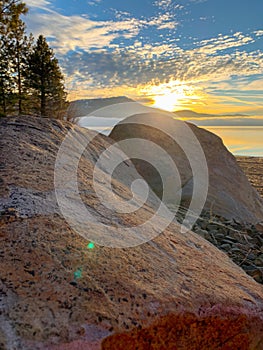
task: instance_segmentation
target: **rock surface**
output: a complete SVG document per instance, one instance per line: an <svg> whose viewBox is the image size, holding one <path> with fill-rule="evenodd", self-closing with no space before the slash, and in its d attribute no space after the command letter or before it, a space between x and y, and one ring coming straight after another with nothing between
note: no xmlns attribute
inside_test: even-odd
<svg viewBox="0 0 263 350"><path fill-rule="evenodd" d="M263 220L263 201L260 197L257 192L251 185L243 172L238 165L235 158L226 148L223 144L221 139L212 133L188 123L172 119L165 114L157 113L144 113L146 114L135 115L126 119L122 122L115 126L110 135L111 138L118 142L133 138L149 140L157 144L171 156L179 171L181 182L179 187L177 177L168 164L164 162L162 157L157 154L156 161L160 168L166 169L165 179L165 183L170 189L170 197L167 204L175 197L175 203L177 199L175 194L182 188L182 205L187 206L190 200L193 189L193 168L189 161L189 157L196 161L195 166L198 167L198 159L204 168L207 164L209 176L209 189L205 209L228 219L235 219L241 222L256 223ZM153 169L149 164L135 158L133 161L138 171L147 181L161 198L163 185L158 174ZM197 143L191 135L185 136L185 130L186 126L192 131L197 138L203 150L206 160L206 164L202 164L201 154L197 149ZM138 142L138 151L143 156L142 159L155 159L151 147L142 149ZM125 149L126 153L133 152L136 145L131 150ZM183 151L181 144L187 147L187 152ZM147 125L141 125L142 121ZM160 125L163 131L160 131ZM169 132L172 137L168 136Z"/></svg>
<svg viewBox="0 0 263 350"><path fill-rule="evenodd" d="M1 254L0 349L45 349L49 350L86 349L202 349L246 349L261 350L263 345L263 296L262 287L250 278L223 253L199 236L191 232L182 233L179 224L173 223L152 241L132 248L120 249L96 245L93 249L89 249L88 241L75 232L60 213L54 192L54 167L58 150L67 132L73 129L80 135L79 144L94 135L90 132L55 120L25 117L0 120L1 128L0 141L2 157L1 164ZM102 223L123 228L138 225L154 213L152 208L146 204L136 215L112 213L106 208L100 208L98 199L92 187L92 171L99 156L110 144L104 137L98 136L88 148L79 164L78 180L82 200L100 220L96 226L98 236L102 227ZM114 185L117 190L119 200L130 198L130 190L115 178ZM129 179L137 174L129 162L125 169ZM92 222L86 229L88 234L93 234L94 226Z"/></svg>

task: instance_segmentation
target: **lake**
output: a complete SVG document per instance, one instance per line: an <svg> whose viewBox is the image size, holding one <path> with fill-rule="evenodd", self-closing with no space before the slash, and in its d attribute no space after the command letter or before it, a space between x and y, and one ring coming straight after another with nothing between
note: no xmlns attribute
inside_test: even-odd
<svg viewBox="0 0 263 350"><path fill-rule="evenodd" d="M207 126L209 127L203 126L202 127L216 134L222 138L225 145L234 155L255 156L263 157L263 126L252 126L254 127L246 126Z"/></svg>
<svg viewBox="0 0 263 350"><path fill-rule="evenodd" d="M216 134L223 139L225 145L234 155L255 156L263 157L263 126L205 126L198 126L208 130ZM95 130L104 134L108 136L113 127L120 122L124 118L110 118L94 117L83 117L79 118L78 124L83 127L86 127Z"/></svg>

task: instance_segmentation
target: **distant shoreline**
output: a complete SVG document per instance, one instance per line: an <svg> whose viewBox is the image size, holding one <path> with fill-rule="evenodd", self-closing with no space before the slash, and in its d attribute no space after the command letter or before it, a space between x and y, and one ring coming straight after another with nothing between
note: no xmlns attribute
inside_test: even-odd
<svg viewBox="0 0 263 350"><path fill-rule="evenodd" d="M243 156L248 157L252 156L257 157L263 157L262 133L263 127L259 126L260 127L238 126L199 126L215 134L221 138L224 144L228 149L234 156Z"/></svg>

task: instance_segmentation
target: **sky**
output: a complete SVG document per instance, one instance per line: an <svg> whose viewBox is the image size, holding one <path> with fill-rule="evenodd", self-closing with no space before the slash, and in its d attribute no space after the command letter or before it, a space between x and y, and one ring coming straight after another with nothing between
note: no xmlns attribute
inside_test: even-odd
<svg viewBox="0 0 263 350"><path fill-rule="evenodd" d="M188 110L200 113L199 118L207 119L207 115L216 115L218 119L236 118L246 125L263 125L263 0L107 0L25 0L30 12L25 18L28 32L32 32L36 38L40 33L46 36L59 61L65 77L65 83L71 100L86 98L95 98L117 96L126 96L145 104L171 111Z"/></svg>

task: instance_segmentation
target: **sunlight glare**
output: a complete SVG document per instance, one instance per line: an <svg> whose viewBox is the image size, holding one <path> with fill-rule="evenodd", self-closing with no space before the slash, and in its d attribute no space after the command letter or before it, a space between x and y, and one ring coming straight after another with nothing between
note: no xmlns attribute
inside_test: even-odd
<svg viewBox="0 0 263 350"><path fill-rule="evenodd" d="M156 95L154 98L155 102L153 105L153 107L163 109L169 111L173 111L176 107L178 104L178 95L177 97L176 93L169 93L171 94L160 95Z"/></svg>
<svg viewBox="0 0 263 350"><path fill-rule="evenodd" d="M174 111L179 109L188 108L198 100L201 98L196 89L193 88L189 83L183 82L176 80L172 80L167 83L156 85L148 85L143 91L155 101L152 107L158 108L169 111Z"/></svg>

